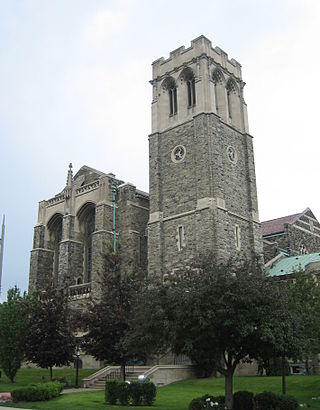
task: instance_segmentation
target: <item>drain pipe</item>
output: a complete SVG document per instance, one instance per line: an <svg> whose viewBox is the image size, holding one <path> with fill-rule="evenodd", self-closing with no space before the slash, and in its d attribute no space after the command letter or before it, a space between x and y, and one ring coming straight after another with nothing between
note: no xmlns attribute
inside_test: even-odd
<svg viewBox="0 0 320 410"><path fill-rule="evenodd" d="M112 196L113 214L113 248L115 254L116 252L116 208L115 199L116 191L116 187L112 186Z"/></svg>

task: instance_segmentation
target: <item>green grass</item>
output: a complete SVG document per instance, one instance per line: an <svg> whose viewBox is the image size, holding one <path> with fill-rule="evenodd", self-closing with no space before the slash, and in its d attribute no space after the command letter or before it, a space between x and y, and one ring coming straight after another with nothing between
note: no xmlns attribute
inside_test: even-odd
<svg viewBox="0 0 320 410"><path fill-rule="evenodd" d="M211 378L209 379L193 379L175 383L158 389L156 403L151 407L130 407L130 409L155 410L186 410L191 399L202 395L206 393L216 394L214 395L224 394L224 378ZM123 409L123 406L109 406L104 403L104 391L92 392L76 393L63 395L56 399L47 402L29 403L22 403L11 405L14 407L19 407L28 409L51 410L102 410ZM320 376L292 376L287 378L287 393L295 396L302 403L307 403L311 406L310 409L320 409L320 401L311 400L311 397L320 397ZM281 377L234 377L234 391L241 390L247 390L257 393L265 390L277 393L281 392Z"/></svg>
<svg viewBox="0 0 320 410"><path fill-rule="evenodd" d="M29 368L21 368L18 372L14 383L10 383L9 379L5 376L3 371L0 368L2 375L0 381L0 392L9 392L15 388L25 386L29 384L36 383L44 381L49 381L50 376L49 373L49 369ZM58 377L65 377L66 379L71 381L74 386L75 382L75 369L53 369L53 378ZM79 369L79 385L82 378L84 378L91 374L97 370L83 369Z"/></svg>

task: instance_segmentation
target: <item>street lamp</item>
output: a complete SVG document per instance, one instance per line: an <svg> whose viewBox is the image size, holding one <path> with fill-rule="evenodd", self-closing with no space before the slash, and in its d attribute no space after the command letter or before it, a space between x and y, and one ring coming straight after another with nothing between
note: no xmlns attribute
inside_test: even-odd
<svg viewBox="0 0 320 410"><path fill-rule="evenodd" d="M75 387L78 388L79 386L79 363L80 351L78 347L76 350L76 374Z"/></svg>

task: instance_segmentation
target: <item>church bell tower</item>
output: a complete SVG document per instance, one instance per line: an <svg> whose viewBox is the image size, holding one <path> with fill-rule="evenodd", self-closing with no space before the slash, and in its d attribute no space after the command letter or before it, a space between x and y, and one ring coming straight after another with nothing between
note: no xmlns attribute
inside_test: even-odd
<svg viewBox="0 0 320 410"><path fill-rule="evenodd" d="M160 58L153 63L153 74L151 83L153 88L152 113L152 132L149 137L150 213L148 228L148 258L149 274L163 276L191 263L197 257L213 252L219 260L225 260L240 253L250 258L262 254L261 226L259 221L252 137L248 131L247 109L243 94L244 83L242 79L241 65L233 59L229 60L227 54L218 47L212 48L211 42L203 35L192 41L189 48L181 47L171 52L168 59Z"/></svg>

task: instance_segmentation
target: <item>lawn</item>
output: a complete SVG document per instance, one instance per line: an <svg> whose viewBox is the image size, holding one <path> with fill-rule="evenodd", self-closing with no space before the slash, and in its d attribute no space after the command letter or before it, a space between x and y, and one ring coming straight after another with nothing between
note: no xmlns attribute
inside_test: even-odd
<svg viewBox="0 0 320 410"><path fill-rule="evenodd" d="M131 409L178 410L186 410L191 399L202 395L208 393L219 395L224 393L224 378L211 378L209 379L193 379L175 383L158 389L156 403L151 407L130 407ZM103 410L122 409L125 407L119 406L109 406L104 403L104 391L92 392L76 393L63 395L58 398L48 402L26 403L15 404L13 407L18 407L43 410L81 410ZM320 410L320 400L312 400L311 397L320 397L320 376L292 376L287 378L287 384L288 394L294 395L302 403L308 403L311 409L316 409ZM234 377L234 391L241 390L249 390L255 393L266 390L280 393L281 389L281 381L280 377Z"/></svg>
<svg viewBox="0 0 320 410"><path fill-rule="evenodd" d="M10 392L13 388L24 386L28 384L41 382L44 381L49 381L49 369L29 368L23 368L18 371L14 384L12 384L4 374L4 373L0 368L2 375L0 381L0 392ZM74 386L75 383L75 369L53 369L53 378L58 377L65 377L68 381L69 379ZM84 378L93 373L97 370L83 369L79 369L79 385L82 378Z"/></svg>

